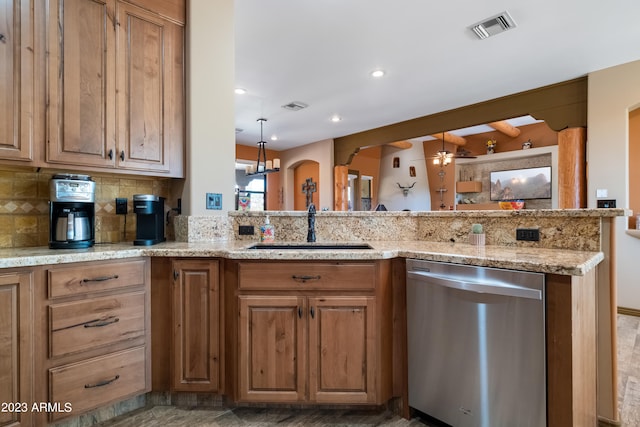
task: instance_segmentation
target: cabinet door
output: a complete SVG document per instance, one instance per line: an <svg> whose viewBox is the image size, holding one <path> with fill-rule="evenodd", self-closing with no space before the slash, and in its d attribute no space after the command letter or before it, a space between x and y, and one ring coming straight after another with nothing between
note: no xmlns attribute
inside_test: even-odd
<svg viewBox="0 0 640 427"><path fill-rule="evenodd" d="M299 402L305 400L306 371L305 366L306 345L304 340L306 329L304 325L306 321L305 297L287 296L272 297L266 296L240 296L239 343L239 400L245 402Z"/></svg>
<svg viewBox="0 0 640 427"><path fill-rule="evenodd" d="M182 144L182 138L174 141L177 136L173 127L174 109L182 106L173 92L174 56L177 50L181 62L182 54L182 28L145 10L126 3L118 2L118 55L117 59L118 79L118 167L129 169L167 173L171 173L171 165L182 161L182 156L170 151L173 144ZM181 73L183 63L179 63L180 67L177 71ZM182 86L178 94L182 95Z"/></svg>
<svg viewBox="0 0 640 427"><path fill-rule="evenodd" d="M218 390L220 373L219 350L219 261L201 260L175 260L173 264L174 279L173 286L173 326L172 379L172 389L178 391L213 392Z"/></svg>
<svg viewBox="0 0 640 427"><path fill-rule="evenodd" d="M31 299L32 276L30 273L0 275L0 402L4 404L14 404L24 402L28 407L9 408L0 412L0 426L24 426L31 425L31 373L30 368L33 358L31 343L32 328L33 321L30 317L33 310Z"/></svg>
<svg viewBox="0 0 640 427"><path fill-rule="evenodd" d="M33 68L33 42L31 22L32 0L0 0L0 159L28 161L33 160L33 89L34 85Z"/></svg>
<svg viewBox="0 0 640 427"><path fill-rule="evenodd" d="M375 297L345 297L309 298L309 397L311 402L328 403L374 403L376 399L375 390L376 379L375 374L376 361L375 342Z"/></svg>
<svg viewBox="0 0 640 427"><path fill-rule="evenodd" d="M109 167L115 167L115 17L114 0L48 0L48 52L47 161L51 163Z"/></svg>

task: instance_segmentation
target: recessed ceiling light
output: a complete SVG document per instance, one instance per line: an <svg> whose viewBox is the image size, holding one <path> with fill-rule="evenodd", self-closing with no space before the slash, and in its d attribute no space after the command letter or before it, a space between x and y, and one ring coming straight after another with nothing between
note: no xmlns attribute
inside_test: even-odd
<svg viewBox="0 0 640 427"><path fill-rule="evenodd" d="M372 77L377 78L383 77L385 75L385 71L380 69L377 69L373 71L372 70L371 75Z"/></svg>
<svg viewBox="0 0 640 427"><path fill-rule="evenodd" d="M234 92L239 95L242 95L247 93L246 89L242 88L235 88Z"/></svg>
<svg viewBox="0 0 640 427"><path fill-rule="evenodd" d="M343 119L338 115L334 115L331 117L331 121L334 122L339 122Z"/></svg>
<svg viewBox="0 0 640 427"><path fill-rule="evenodd" d="M277 135L273 135L269 138L273 141L279 140L278 139Z"/></svg>

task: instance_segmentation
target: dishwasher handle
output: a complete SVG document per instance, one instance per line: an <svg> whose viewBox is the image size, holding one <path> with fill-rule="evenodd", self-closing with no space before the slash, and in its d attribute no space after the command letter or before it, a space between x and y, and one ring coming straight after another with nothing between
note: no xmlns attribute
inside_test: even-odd
<svg viewBox="0 0 640 427"><path fill-rule="evenodd" d="M453 278L425 271L411 270L406 272L409 278L441 286L466 291L480 293L532 299L538 300L542 300L542 290L529 288L509 283L489 280L476 281L458 277Z"/></svg>

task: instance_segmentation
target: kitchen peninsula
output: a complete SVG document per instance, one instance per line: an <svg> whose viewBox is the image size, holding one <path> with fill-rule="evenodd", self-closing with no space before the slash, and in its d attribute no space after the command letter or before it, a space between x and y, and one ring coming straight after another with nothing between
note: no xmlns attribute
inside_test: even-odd
<svg viewBox="0 0 640 427"><path fill-rule="evenodd" d="M343 336L335 342L350 342L349 348L372 362L367 366L366 389L347 395L347 404L384 404L390 399L400 413L407 416L404 296L404 259L412 258L546 273L547 312L548 426L596 425L596 346L599 361L612 350L596 343L596 305L610 309L609 269L613 260L607 243L616 217L626 215L625 210L582 210L453 212L317 213L318 242L367 242L372 249L320 250L249 250L256 237L236 236L238 225L262 224L264 213L230 213L225 217L182 218L182 229L175 233L184 240L141 248L127 244L101 245L85 250L51 250L43 248L6 249L0 251L1 284L20 290L18 303L36 307L31 328L28 315L20 318L20 346L32 341L36 348L20 352L21 356L41 353L48 360L33 364L20 364L19 383L20 400L28 401L53 399L47 393L52 381L66 381L67 370L100 360L127 365L131 376L119 395L97 396L87 402L80 393L61 394L84 402L73 407L90 410L116 404L122 398L134 398L148 391L170 393L182 390L228 397L230 402L291 403L338 403L346 394L317 386L326 379L356 390L360 379L351 375L327 377L323 370L302 379L302 391L263 393L249 386L259 371L246 370L250 353L245 346L256 337L247 336L247 316L272 316L297 322L309 345L332 346L313 324L313 307L320 313L322 300L341 301L348 308L329 318L332 325L349 318L350 329L375 331L360 349ZM124 311L114 325L127 324L134 337L108 336L94 348L81 348L50 347L48 335L63 332L65 318L56 316L75 306L90 311L115 298ZM299 243L307 233L305 212L269 212L280 243ZM465 237L472 223L482 223L488 236L486 247L470 246ZM515 241L515 228L539 228L540 242ZM284 273L295 267L311 268L309 275L298 275L306 290L294 290L291 286L301 286ZM25 425L45 423L45 414L26 414ZM601 384L611 380L598 371L600 383L597 399L610 399ZM73 288L89 275L102 281ZM319 355L311 351L300 356L311 364ZM313 282L315 275L332 278L323 284ZM61 327L51 327L48 312L54 315ZM27 333L43 338L31 341L22 336ZM117 374L104 380L123 383ZM27 386L26 378L33 378L34 391ZM226 240L210 236L211 232L226 236ZM353 313L368 313L366 318L354 317ZM73 385L73 377L60 390ZM177 338L167 340L168 330ZM76 414L59 415L49 421ZM106 285L114 275L114 285ZM151 349L150 360L144 355Z"/></svg>

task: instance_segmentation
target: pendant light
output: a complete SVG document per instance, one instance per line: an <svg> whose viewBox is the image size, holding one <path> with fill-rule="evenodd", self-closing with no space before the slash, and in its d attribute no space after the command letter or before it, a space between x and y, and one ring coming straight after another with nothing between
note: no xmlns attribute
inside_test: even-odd
<svg viewBox="0 0 640 427"><path fill-rule="evenodd" d="M245 171L247 175L263 175L269 173L278 172L280 169L280 159L274 157L273 161L267 160L266 155L266 147L265 149L266 142L263 138L263 123L267 121L267 118L260 118L256 120L260 123L260 141L257 142L258 148L258 157L255 165L247 165Z"/></svg>
<svg viewBox="0 0 640 427"><path fill-rule="evenodd" d="M442 149L437 152L433 161L434 165L438 165L441 167L445 166L451 163L451 160L454 155L445 149L445 134L443 131L442 140Z"/></svg>

